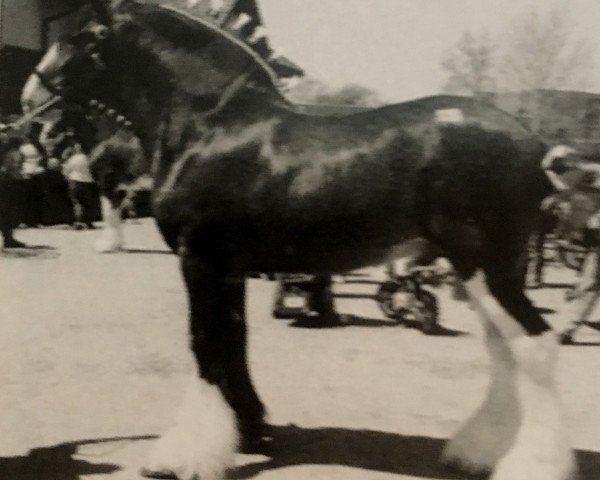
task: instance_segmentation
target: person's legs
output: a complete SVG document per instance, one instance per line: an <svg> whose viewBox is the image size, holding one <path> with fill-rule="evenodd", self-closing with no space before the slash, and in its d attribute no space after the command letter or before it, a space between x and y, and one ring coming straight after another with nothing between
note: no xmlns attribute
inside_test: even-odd
<svg viewBox="0 0 600 480"><path fill-rule="evenodd" d="M43 224L44 202L44 174L35 174L30 181L30 202L31 212L31 226L37 227Z"/></svg>
<svg viewBox="0 0 600 480"><path fill-rule="evenodd" d="M565 344L572 342L573 336L580 326L584 325L587 321L592 313L600 297L600 270L599 266L600 258L600 245L589 249L586 254L578 282L574 286L572 290L568 292L567 299L569 302L565 310L565 316L569 319L569 323L562 330L560 334L561 342Z"/></svg>
<svg viewBox="0 0 600 480"><path fill-rule="evenodd" d="M80 201L82 208L82 214L81 219L87 227L91 229L95 228L93 224L94 216L94 203L96 198L96 194L95 185L92 183L81 183L81 196Z"/></svg>
<svg viewBox="0 0 600 480"><path fill-rule="evenodd" d="M73 203L74 217L74 222L73 226L76 228L81 228L81 223L83 222L84 210L85 195L82 183L74 181L69 182L70 191L71 199Z"/></svg>
<svg viewBox="0 0 600 480"><path fill-rule="evenodd" d="M0 233L3 239L3 248L21 248L27 246L14 238L13 231L18 222L18 217L16 209L16 203L17 183L9 179L2 179L0 182Z"/></svg>

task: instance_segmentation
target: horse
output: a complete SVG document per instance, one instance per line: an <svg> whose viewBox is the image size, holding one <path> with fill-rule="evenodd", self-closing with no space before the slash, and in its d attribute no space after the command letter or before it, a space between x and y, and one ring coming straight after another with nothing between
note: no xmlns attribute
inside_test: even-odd
<svg viewBox="0 0 600 480"><path fill-rule="evenodd" d="M346 272L358 267L383 263L419 238L437 246L452 263L482 321L492 365L490 386L483 404L446 445L442 460L473 472L492 472L492 480L567 480L577 468L566 438L565 424L554 380L558 347L557 336L524 294L527 244L542 201L552 190L538 164L548 147L511 116L486 103L457 96L434 96L339 117L320 117L303 114L282 96L269 63L231 34L171 6L126 0L112 6L98 0L90 2L95 15L80 30L50 47L23 88L22 107L29 112L60 96L63 103L103 110L108 116L126 118L146 153L133 165L121 161L123 172L142 166L153 173L153 216L167 244L178 256L189 299L190 346L199 368L173 425L157 442L142 473L148 476L212 479L222 478L236 450L253 451L260 447L265 429L265 408L254 388L247 363L245 313L245 279L254 272L297 272L318 275Z"/></svg>

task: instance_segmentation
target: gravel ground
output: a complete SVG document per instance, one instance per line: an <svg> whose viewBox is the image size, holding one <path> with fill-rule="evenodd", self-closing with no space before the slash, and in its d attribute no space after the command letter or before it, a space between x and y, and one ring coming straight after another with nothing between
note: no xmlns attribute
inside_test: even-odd
<svg viewBox="0 0 600 480"><path fill-rule="evenodd" d="M154 437L168 425L194 367L187 345L186 300L175 257L168 254L150 219L127 225L128 253L98 256L91 248L97 232L51 228L18 231L18 237L39 249L0 253L0 382L3 390L0 399L0 480L122 480L139 478L137 472ZM273 430L269 455L238 455L232 478L362 480L463 478L436 464L444 441L477 406L485 391L488 375L488 361L482 346L479 322L466 304L454 301L445 286L437 291L442 306L441 321L446 335L430 336L387 320L368 296L376 288L371 284L336 283L338 311L349 314L347 326L330 329L310 329L270 317L274 283L250 279L248 310L251 367L256 386L267 406ZM584 480L600 479L600 332L586 327L575 338L581 344L561 348L559 383ZM553 266L549 270L550 287L530 292L537 306L544 308L553 323L562 323L563 287L574 280L573 272ZM368 269L361 273L371 279L381 278L380 269Z"/></svg>

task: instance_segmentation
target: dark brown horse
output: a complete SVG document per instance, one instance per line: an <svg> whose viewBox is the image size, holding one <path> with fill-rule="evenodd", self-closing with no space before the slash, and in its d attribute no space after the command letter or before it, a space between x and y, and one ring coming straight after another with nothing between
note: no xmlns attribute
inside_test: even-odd
<svg viewBox="0 0 600 480"><path fill-rule="evenodd" d="M146 469L146 474L171 473L186 479L219 479L230 462L240 434L242 448L251 449L261 442L264 408L252 385L246 362L245 279L251 272L294 272L330 274L384 261L413 239L426 239L450 258L484 324L493 367L487 401L446 446L445 459L472 471L493 471L493 480L567 480L575 465L565 438L561 410L555 394L554 370L557 344L554 334L523 293L528 238L550 187L538 166L546 148L508 114L470 99L446 96L432 97L338 118L314 117L298 113L277 90L271 68L247 46L209 24L168 7L125 0L111 11L96 0L97 19L50 49L24 88L23 105L31 110L59 93L66 104L105 106L110 115L127 117L141 140L154 178L154 214L166 241L179 256L189 296L191 345L198 365L198 377L173 427L161 438ZM462 119L462 123L442 124L436 118Z"/></svg>

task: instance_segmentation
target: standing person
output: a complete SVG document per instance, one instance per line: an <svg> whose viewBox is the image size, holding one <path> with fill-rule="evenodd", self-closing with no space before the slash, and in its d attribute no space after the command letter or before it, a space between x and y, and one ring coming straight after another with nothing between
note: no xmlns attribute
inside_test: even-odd
<svg viewBox="0 0 600 480"><path fill-rule="evenodd" d="M569 324L561 331L561 340L562 344L571 343L574 334L579 327L587 321L600 297L600 172L596 166L583 163L577 159L577 153L572 147L558 146L549 151L541 164L544 169L550 181L555 188L557 197L571 200L578 194L583 193L592 204L595 212L587 218L584 229L583 242L587 250L579 275L579 279L567 294L566 299L570 304L568 310Z"/></svg>
<svg viewBox="0 0 600 480"><path fill-rule="evenodd" d="M80 229L83 223L89 229L95 228L93 224L96 193L96 187L90 169L88 156L84 153L81 144L75 141L70 150L70 153L66 161L63 165L63 172L69 183L70 192L74 207L74 213L75 217L74 228Z"/></svg>
<svg viewBox="0 0 600 480"><path fill-rule="evenodd" d="M47 148L48 155L47 170L44 176L45 180L44 199L44 220L46 225L68 224L72 225L74 222L74 206L71 197L69 183L63 174L61 161L55 153L53 147Z"/></svg>
<svg viewBox="0 0 600 480"><path fill-rule="evenodd" d="M22 140L16 138L0 138L0 233L3 238L3 248L22 248L27 246L14 238L13 231L18 225L20 221L21 191L22 189L22 159L19 149Z"/></svg>

